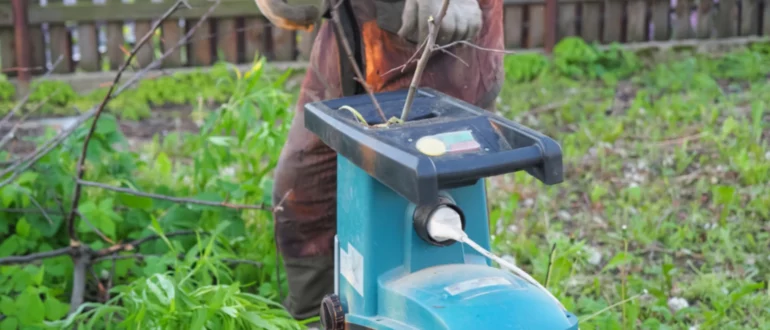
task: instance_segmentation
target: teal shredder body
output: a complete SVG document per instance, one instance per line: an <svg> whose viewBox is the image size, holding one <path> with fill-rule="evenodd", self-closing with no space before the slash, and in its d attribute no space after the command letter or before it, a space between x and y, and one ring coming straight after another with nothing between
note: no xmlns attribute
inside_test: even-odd
<svg viewBox="0 0 770 330"><path fill-rule="evenodd" d="M306 126L338 153L337 190L337 235L335 239L335 292L326 297L321 307L322 323L326 329L578 329L577 318L563 309L543 291L508 271L492 267L488 259L461 242L437 241L432 238L428 223L436 217L436 209L450 207L462 219L463 229L470 238L486 249L490 245L487 204L484 177L524 170L548 184L561 182L561 151L556 143L538 133L432 90L421 90L415 101L410 122L392 127L363 127L348 111L338 110L342 104L353 107L372 124L378 118L365 95L309 104L306 108ZM404 91L378 94L378 100L389 117L397 115L403 105ZM438 155L415 145L430 139L441 143L444 152Z"/></svg>

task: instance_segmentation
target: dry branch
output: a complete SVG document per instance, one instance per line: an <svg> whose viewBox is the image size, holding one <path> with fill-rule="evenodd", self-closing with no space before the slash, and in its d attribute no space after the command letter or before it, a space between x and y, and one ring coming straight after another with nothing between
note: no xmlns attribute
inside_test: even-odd
<svg viewBox="0 0 770 330"><path fill-rule="evenodd" d="M82 179L85 173L85 161L89 144L93 136L101 114L112 96L113 90L120 80L123 73L130 64L136 54L153 35L155 30L170 16L180 7L184 4L186 4L184 0L177 0L153 25L148 32L136 44L128 57L119 69L107 93L98 107L94 115L94 119L86 136L77 166L77 180ZM82 192L82 188L79 182L76 182L73 194L73 198L69 215L67 219L67 228L68 234L71 240L77 240L77 235L75 231L74 223Z"/></svg>
<svg viewBox="0 0 770 330"><path fill-rule="evenodd" d="M60 256L70 254L74 250L70 247L55 250L38 253L35 253L24 256L15 256L0 258L0 265L5 265L24 264L34 262L38 260L46 259Z"/></svg>
<svg viewBox="0 0 770 330"><path fill-rule="evenodd" d="M329 0L332 2L333 10L331 10L332 21L338 33L342 38L341 42L348 58L354 70L358 81L365 89L370 98L383 121L387 123L387 119L373 92L372 88L366 81L356 61L348 41L344 36L344 30L339 15L339 6L344 0ZM339 56L343 56L341 53Z"/></svg>
<svg viewBox="0 0 770 330"><path fill-rule="evenodd" d="M438 15L435 19L431 16L428 21L428 28L429 30L425 47L422 55L418 61L412 81L410 84L403 110L400 119L405 122L409 114L416 92L417 87L421 79L423 72L434 49L437 33L436 28L441 26L441 23L447 11L449 3L449 0L444 0L440 11Z"/></svg>
<svg viewBox="0 0 770 330"><path fill-rule="evenodd" d="M183 230L164 234L163 236L159 235L153 235L142 238L126 243L117 244L107 248L93 252L93 257L97 258L94 260L125 251L133 251L137 247L145 243L149 242L154 241L163 237L169 238L179 236L186 236L198 234L202 235L206 234L192 230Z"/></svg>
<svg viewBox="0 0 770 330"><path fill-rule="evenodd" d="M174 197L157 194L140 192L132 189L117 187L105 184L94 182L86 181L78 179L77 182L79 185L86 186L95 187L107 190L124 193L147 198L169 201L182 204L191 204L238 209L269 210L269 208L263 205L249 205L233 204L225 202L215 202L199 200L195 199Z"/></svg>

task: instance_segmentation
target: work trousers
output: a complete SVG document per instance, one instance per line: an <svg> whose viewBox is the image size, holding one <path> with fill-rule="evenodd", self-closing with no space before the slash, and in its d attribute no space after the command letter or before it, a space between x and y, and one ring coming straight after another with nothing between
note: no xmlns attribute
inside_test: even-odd
<svg viewBox="0 0 770 330"><path fill-rule="evenodd" d="M342 97L339 57L348 58L338 51L333 23L328 20L321 23L311 51L308 68L302 84L297 106L288 137L276 168L273 196L274 205L281 202L281 208L275 212L276 239L287 273L289 292L285 305L294 318L303 319L317 316L322 296L333 292L334 238L336 231L336 153L304 127L304 107L305 103ZM452 55L436 51L427 64L419 86L431 88L486 109L492 110L504 79L502 53L465 45L459 45L447 49ZM419 46L379 27L375 17L375 6L371 0L351 1L362 39L366 81L375 92L392 91L407 88L411 82L415 68L415 63L408 64L404 70L391 70L408 62ZM504 49L503 30L502 0L479 0L484 24L479 34L471 43L485 49Z"/></svg>

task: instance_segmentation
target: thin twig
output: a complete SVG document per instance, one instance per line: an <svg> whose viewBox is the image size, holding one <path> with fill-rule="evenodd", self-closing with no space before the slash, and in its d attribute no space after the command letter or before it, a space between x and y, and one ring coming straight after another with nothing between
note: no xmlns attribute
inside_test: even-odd
<svg viewBox="0 0 770 330"><path fill-rule="evenodd" d="M15 208L0 208L0 213L15 213L26 214L37 213L41 213L42 210L37 208L33 209ZM55 214L62 215L65 213L59 213L58 211L44 210L49 214Z"/></svg>
<svg viewBox="0 0 770 330"><path fill-rule="evenodd" d="M440 11L437 18L435 19L431 16L428 20L428 33L426 46L417 64L412 81L410 84L403 110L400 119L404 122L406 121L411 110L411 107L414 100L417 88L434 47L437 36L436 26L441 26L441 22L446 13L449 4L449 0L444 0Z"/></svg>
<svg viewBox="0 0 770 330"><path fill-rule="evenodd" d="M263 205L247 205L235 204L224 202L216 202L199 200L188 198L182 198L150 193L146 193L127 188L122 188L100 183L82 180L78 179L77 182L79 185L99 188L112 191L129 194L136 196L144 197L161 200L169 201L177 203L183 203L201 205L237 209L270 210Z"/></svg>
<svg viewBox="0 0 770 330"><path fill-rule="evenodd" d="M85 163L88 147L94 133L100 117L106 105L110 101L114 89L120 80L123 73L130 64L136 54L153 35L155 30L185 2L182 0L177 0L153 25L149 30L135 46L128 57L119 69L114 79L105 96L99 105L95 113L89 130L85 138L79 160L77 164L77 180L82 179L85 173ZM70 213L67 219L67 228L68 234L71 240L77 241L77 235L74 228L74 223L82 192L82 185L77 181L74 188L72 203L70 209Z"/></svg>
<svg viewBox="0 0 770 330"><path fill-rule="evenodd" d="M0 265L7 265L24 264L33 262L39 260L51 258L69 254L74 250L70 247L65 248L43 252L30 254L25 256L13 256L4 258L0 258Z"/></svg>
<svg viewBox="0 0 770 330"><path fill-rule="evenodd" d="M382 109L373 92L371 86L366 81L356 61L348 41L344 36L344 29L340 19L337 5L346 0L331 0L334 10L331 11L332 20L336 29L341 37L341 42L349 60L359 81L366 91L383 121L387 123L387 119ZM339 3L335 2L339 1Z"/></svg>
<svg viewBox="0 0 770 330"><path fill-rule="evenodd" d="M114 241L113 241L104 234L90 221L80 212L76 210L76 214L103 240L111 244L115 244Z"/></svg>
<svg viewBox="0 0 770 330"><path fill-rule="evenodd" d="M440 51L448 55L449 56L454 58L462 63L467 67L471 66L464 60L457 55L445 49L437 49Z"/></svg>
<svg viewBox="0 0 770 330"><path fill-rule="evenodd" d="M9 131L0 141L0 150L10 141L15 137L15 134L19 127L23 124L27 117L31 115L43 107L48 101L48 100L59 92L59 88L57 90L45 97L45 99L40 102L32 109L24 114L13 126ZM4 124L0 124L1 127Z"/></svg>
<svg viewBox="0 0 770 330"><path fill-rule="evenodd" d="M466 40L460 40L441 46L434 46L433 50L444 50L455 46L461 44L466 45L479 50L490 52L494 52L508 54L516 54L516 51L501 49L485 48L472 43Z"/></svg>
<svg viewBox="0 0 770 330"><path fill-rule="evenodd" d="M161 238L163 236L157 235L151 235L146 237L135 240L127 243L117 244L107 248L94 252L93 254L95 258L94 260L98 260L102 259L102 257L111 255L119 252L126 251L133 251L137 247L145 243L156 240ZM204 235L205 233L192 230L184 230L163 234L167 238L179 236L186 236L190 235L199 234Z"/></svg>
<svg viewBox="0 0 770 330"><path fill-rule="evenodd" d="M32 204L36 207L51 226L53 226L54 225L52 220L46 211L32 195L24 190L25 189L16 189L27 196Z"/></svg>

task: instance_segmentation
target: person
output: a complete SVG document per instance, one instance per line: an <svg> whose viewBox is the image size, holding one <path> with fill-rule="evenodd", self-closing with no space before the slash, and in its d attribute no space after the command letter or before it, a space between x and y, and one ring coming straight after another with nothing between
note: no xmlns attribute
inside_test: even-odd
<svg viewBox="0 0 770 330"><path fill-rule="evenodd" d="M275 204L281 203L282 208L275 213L276 241L286 269L289 293L284 304L293 317L300 320L317 316L322 298L334 291L334 238L336 231L336 153L304 127L304 105L309 102L338 98L350 93L347 87L353 80L344 67L347 55L337 47L335 27L330 20L322 20L322 14L328 16L328 8L347 8L351 14L352 29L360 39L360 47L355 47L355 39L350 44L354 51L361 51L365 80L375 93L408 88L415 70L414 60L402 70L391 70L409 62L427 35L428 16L438 16L443 0L367 0L345 1L338 6L319 0L319 5L293 6L280 0L255 0L261 11L272 24L285 29L308 29L318 21L322 21L311 51L308 68L302 84L295 115L276 168L273 196ZM473 45L460 44L446 49L450 54L435 51L425 68L420 84L492 111L504 79L502 53L479 49L504 49L502 0L450 0L446 14L438 31L437 44L444 45L464 39Z"/></svg>

